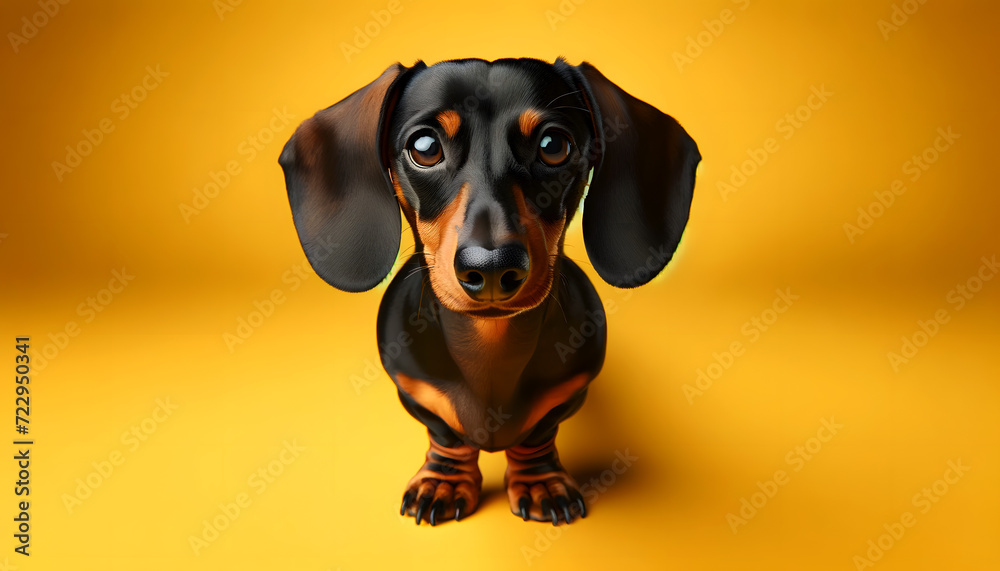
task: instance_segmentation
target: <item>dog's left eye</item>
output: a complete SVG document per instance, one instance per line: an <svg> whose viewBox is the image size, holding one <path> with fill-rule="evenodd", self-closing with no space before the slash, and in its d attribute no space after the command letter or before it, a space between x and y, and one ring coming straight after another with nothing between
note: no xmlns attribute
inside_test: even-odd
<svg viewBox="0 0 1000 571"><path fill-rule="evenodd" d="M443 153L441 145L433 131L427 130L421 130L414 135L407 146L412 160L418 165L424 167L434 166L443 159Z"/></svg>
<svg viewBox="0 0 1000 571"><path fill-rule="evenodd" d="M550 130L543 133L539 143L538 156L544 163L550 166L557 166L565 162L569 156L570 152L571 146L568 136L561 132L556 130Z"/></svg>

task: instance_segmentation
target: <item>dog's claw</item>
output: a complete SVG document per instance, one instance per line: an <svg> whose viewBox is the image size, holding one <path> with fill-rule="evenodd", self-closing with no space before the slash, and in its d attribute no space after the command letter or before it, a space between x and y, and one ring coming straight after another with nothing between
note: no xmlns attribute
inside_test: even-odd
<svg viewBox="0 0 1000 571"><path fill-rule="evenodd" d="M587 510L585 501L581 495L577 495L575 501L578 506L580 510L580 518L587 518Z"/></svg>
<svg viewBox="0 0 1000 571"><path fill-rule="evenodd" d="M543 498L540 504L540 508L543 514L547 514L551 517L551 521L554 526L558 525L558 516L552 501L548 498Z"/></svg>
<svg viewBox="0 0 1000 571"><path fill-rule="evenodd" d="M427 510L430 505L433 498L429 495L423 497L419 499L419 501L415 518L417 526L421 523L422 518L424 514Z"/></svg>
<svg viewBox="0 0 1000 571"><path fill-rule="evenodd" d="M519 511L520 515L524 521L528 521L530 517L529 515L529 511L531 500L527 497L521 497L519 501Z"/></svg>
<svg viewBox="0 0 1000 571"><path fill-rule="evenodd" d="M444 511L445 503L443 499L439 499L434 501L430 509L430 512L428 518L429 521L432 526L436 526L438 513L442 513Z"/></svg>
<svg viewBox="0 0 1000 571"><path fill-rule="evenodd" d="M564 496L557 496L555 499L557 505L562 511L566 523L570 523L573 521L573 517L570 511L569 506L568 498Z"/></svg>
<svg viewBox="0 0 1000 571"><path fill-rule="evenodd" d="M455 500L455 521L461 521L465 514L464 512L466 505L466 500L464 497L460 497Z"/></svg>
<svg viewBox="0 0 1000 571"><path fill-rule="evenodd" d="M416 491L410 490L405 493L403 497L402 502L400 509L400 516L405 515L406 509L416 496Z"/></svg>

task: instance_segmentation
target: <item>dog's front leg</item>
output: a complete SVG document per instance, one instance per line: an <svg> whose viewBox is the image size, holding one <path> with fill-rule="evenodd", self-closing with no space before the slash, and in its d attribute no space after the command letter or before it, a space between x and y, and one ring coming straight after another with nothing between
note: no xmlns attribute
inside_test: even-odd
<svg viewBox="0 0 1000 571"><path fill-rule="evenodd" d="M548 521L557 526L561 517L564 522L571 523L578 517L586 517L587 513L585 502L577 484L561 465L555 445L554 430L550 439L535 445L517 445L506 450L508 465L505 477L505 483L511 510L515 515L519 515L525 520Z"/></svg>

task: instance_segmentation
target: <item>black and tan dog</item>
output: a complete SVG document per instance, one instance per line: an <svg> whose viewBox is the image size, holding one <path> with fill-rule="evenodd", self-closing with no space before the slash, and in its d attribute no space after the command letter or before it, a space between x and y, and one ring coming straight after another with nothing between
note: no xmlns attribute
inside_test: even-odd
<svg viewBox="0 0 1000 571"><path fill-rule="evenodd" d="M368 291L388 276L398 255L401 231L400 208L414 234L416 250L389 285L378 314L377 333L383 352L383 365L396 385L404 408L428 428L430 444L425 463L406 486L400 511L433 524L474 512L483 480L477 464L479 451L507 451L508 467L505 479L511 511L527 520L570 522L587 511L579 488L560 463L554 442L559 423L578 411L605 357L606 321L601 301L584 272L562 252L565 231L586 193L583 231L587 252L596 272L613 287L630 288L645 284L662 270L674 253L688 218L699 154L696 144L675 120L623 91L587 62L575 67L560 59L553 64L534 59L466 60L408 67L393 65L374 81L302 123L280 155L294 222L306 256L319 276L338 289L353 292Z"/></svg>

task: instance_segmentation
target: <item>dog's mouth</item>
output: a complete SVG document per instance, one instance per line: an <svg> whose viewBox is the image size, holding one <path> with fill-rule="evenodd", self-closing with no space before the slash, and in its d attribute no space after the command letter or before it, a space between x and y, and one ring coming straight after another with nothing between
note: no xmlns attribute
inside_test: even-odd
<svg viewBox="0 0 1000 571"><path fill-rule="evenodd" d="M500 307L493 306L482 309L478 309L459 311L463 314L474 318L485 319L502 319L512 317L526 310L524 309L507 309Z"/></svg>

